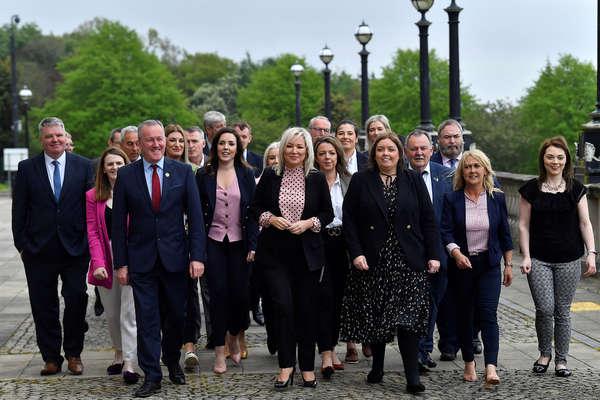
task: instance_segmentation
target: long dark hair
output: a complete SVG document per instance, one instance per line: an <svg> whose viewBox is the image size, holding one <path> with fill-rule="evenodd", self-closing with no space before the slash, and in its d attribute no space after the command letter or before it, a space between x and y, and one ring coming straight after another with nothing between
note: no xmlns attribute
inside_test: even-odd
<svg viewBox="0 0 600 400"><path fill-rule="evenodd" d="M107 176L104 172L104 164L105 158L109 155L114 155L122 157L125 165L130 163L129 159L125 152L117 147L111 146L104 150L99 160L96 173L95 184L95 197L97 201L105 201L109 199L111 194L111 188L110 183Z"/></svg>
<svg viewBox="0 0 600 400"><path fill-rule="evenodd" d="M544 163L544 156L547 149L552 146L562 149L565 153L566 160L562 175L562 176L566 183L565 191L571 191L574 174L570 153L566 140L563 136L556 136L544 140L540 146L538 157L538 168L539 172L538 181L538 185L541 189L541 184L547 179L547 172Z"/></svg>
<svg viewBox="0 0 600 400"><path fill-rule="evenodd" d="M321 136L315 141L314 146L314 151L315 155L314 164L315 168L320 169L320 167L317 161L317 150L320 145L325 143L329 144L333 146L337 154L336 171L340 176L351 176L347 168L347 162L344 155L343 149L339 140L332 136Z"/></svg>
<svg viewBox="0 0 600 400"><path fill-rule="evenodd" d="M404 170L404 149L402 143L396 134L392 132L383 132L377 136L370 148L369 155L369 168L373 169L379 173L379 168L375 159L376 149L377 145L381 140L388 139L394 143L398 149L399 153L399 158L397 168L398 173Z"/></svg>
<svg viewBox="0 0 600 400"><path fill-rule="evenodd" d="M236 142L236 152L234 156L234 167L253 168L243 159L243 147L238 133L232 127L223 127L214 136L212 142L208 160L204 170L209 174L216 174L219 167L219 162L217 150L219 140L222 135L228 133L234 135Z"/></svg>

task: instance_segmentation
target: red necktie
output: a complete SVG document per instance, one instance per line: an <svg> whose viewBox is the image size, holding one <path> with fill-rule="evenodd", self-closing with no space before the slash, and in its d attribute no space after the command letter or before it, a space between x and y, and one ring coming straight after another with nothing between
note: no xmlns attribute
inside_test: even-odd
<svg viewBox="0 0 600 400"><path fill-rule="evenodd" d="M159 177L157 171L157 164L152 165L153 170L152 179L152 207L155 213L158 213L160 208L161 195L160 182Z"/></svg>

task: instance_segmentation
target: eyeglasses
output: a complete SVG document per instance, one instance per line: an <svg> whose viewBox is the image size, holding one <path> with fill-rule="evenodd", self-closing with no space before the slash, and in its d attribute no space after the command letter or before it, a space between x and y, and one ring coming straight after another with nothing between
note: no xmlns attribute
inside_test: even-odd
<svg viewBox="0 0 600 400"><path fill-rule="evenodd" d="M330 133L330 129L328 128L322 128L312 127L309 129L317 131L324 133Z"/></svg>

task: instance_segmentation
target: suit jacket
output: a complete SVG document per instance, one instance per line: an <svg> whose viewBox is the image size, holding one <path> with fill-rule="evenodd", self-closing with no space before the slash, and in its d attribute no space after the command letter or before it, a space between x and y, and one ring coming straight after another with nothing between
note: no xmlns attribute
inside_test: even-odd
<svg viewBox="0 0 600 400"><path fill-rule="evenodd" d="M368 151L362 152L358 152L357 150L356 154L357 160L358 171L361 171L367 169L368 165L368 159L369 155Z"/></svg>
<svg viewBox="0 0 600 400"><path fill-rule="evenodd" d="M254 169L254 174L255 178L257 178L262 174L263 168L263 157L249 150L247 150L246 159L246 160Z"/></svg>
<svg viewBox="0 0 600 400"><path fill-rule="evenodd" d="M437 152L434 152L430 159L430 162L433 162L438 164L443 165L443 162L441 154L439 151L435 151Z"/></svg>
<svg viewBox="0 0 600 400"><path fill-rule="evenodd" d="M119 169L113 193L113 216L112 243L114 267L128 266L130 272L143 273L152 270L159 256L166 271L177 272L187 269L190 260L206 262L206 243L201 205L191 166L165 157L164 162L162 193L159 212L155 213L152 207L141 159ZM187 216L188 233L185 228L184 215ZM129 214L129 227L126 225Z"/></svg>
<svg viewBox="0 0 600 400"><path fill-rule="evenodd" d="M240 192L240 214L243 240L246 246L246 251L256 250L256 241L258 233L258 225L255 219L250 217L249 212L250 208L250 204L254 196L256 186L253 169L235 166L236 175ZM216 198L217 178L216 174L208 174L204 168L196 172L196 181L201 201L204 218L205 233L208 235L214 214L216 202Z"/></svg>
<svg viewBox="0 0 600 400"><path fill-rule="evenodd" d="M317 170L313 170L305 177L305 200L301 220L315 217L319 218L322 230L332 221L334 217L328 185L324 175ZM263 213L269 211L275 216L282 216L279 206L279 198L282 176L276 174L274 169L265 169L257 186L251 209L254 217L257 221ZM286 233L271 226L262 230L258 240L256 255L256 261L264 266L280 265L286 262L285 255L278 250L282 234ZM309 270L313 271L323 268L325 264L325 255L322 235L309 229L299 235Z"/></svg>
<svg viewBox="0 0 600 400"><path fill-rule="evenodd" d="M90 264L88 272L88 283L98 286L102 286L111 289L113 280L112 266L112 258L108 233L105 219L106 201L100 201L96 200L96 189L92 187L86 194L86 208L87 230L90 254ZM93 275L94 271L99 267L103 267L107 270L108 278L104 280L97 280Z"/></svg>
<svg viewBox="0 0 600 400"><path fill-rule="evenodd" d="M369 265L374 268L378 263L380 250L386 239L389 224L393 224L397 238L403 250L408 266L417 272L425 270L428 260L439 260L439 232L435 220L432 204L424 182L420 176L413 171L406 169L399 171L394 183L398 188L397 206L394 220L389 220L383 192L383 185L377 171L372 168L353 174L343 205L343 224L344 234L351 260L361 255L365 256Z"/></svg>
<svg viewBox="0 0 600 400"><path fill-rule="evenodd" d="M494 196L487 195L487 207L489 222L489 235L488 242L489 264L492 267L499 266L503 253L513 249L513 248L504 193L500 192L494 192ZM469 252L467 242L465 221L466 215L464 190L458 190L446 194L444 200L444 205L441 229L442 239L444 246L453 243L458 245L462 253L468 256ZM450 267L456 265L453 258L449 258L448 262Z"/></svg>
<svg viewBox="0 0 600 400"><path fill-rule="evenodd" d="M19 163L13 190L12 213L12 228L15 247L20 252L24 251L31 254L38 254L53 236L57 235L65 250L72 256L79 256L87 254L88 247L85 223L85 192L93 186L94 176L89 159L67 152L65 162L65 171L59 201L56 200L50 184L43 153Z"/></svg>
<svg viewBox="0 0 600 400"><path fill-rule="evenodd" d="M443 210L444 197L446 193L452 192L452 179L453 171L449 168L434 162L430 162L430 169L432 186L433 202L433 206L436 222L438 226L441 226ZM447 268L447 263L448 255L444 248L443 244L440 240L440 247L439 252L441 260L440 260L442 268Z"/></svg>

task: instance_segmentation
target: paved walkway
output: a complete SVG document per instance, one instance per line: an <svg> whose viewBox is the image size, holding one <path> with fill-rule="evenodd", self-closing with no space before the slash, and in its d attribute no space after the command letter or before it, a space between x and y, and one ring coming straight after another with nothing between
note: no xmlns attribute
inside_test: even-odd
<svg viewBox="0 0 600 400"><path fill-rule="evenodd" d="M538 355L533 316L533 305L526 281L515 267L516 274L514 284L502 292L498 316L501 334L499 365L502 384L497 387L487 387L481 383L463 383L461 379L462 361L440 362L437 368L423 377L427 392L419 397L430 399L446 398L463 399L487 398L542 399L566 398L600 399L600 285L600 279L586 279L582 281L576 294L573 317L573 337L568 365L574 370L574 375L567 379L558 379L551 373L536 377L530 372L531 364ZM94 317L91 307L93 303L93 290L89 289L90 299L88 322L90 326L82 359L85 366L84 375L77 377L65 373L54 377L39 377L39 371L43 364L36 345L23 267L12 242L10 226L10 199L0 196L0 398L13 399L48 398L72 399L129 398L134 388L125 386L119 377L106 377L105 370L112 360L112 351L104 317ZM187 375L188 385L180 387L174 386L166 379L163 383L162 398L205 398L268 399L327 398L368 399L398 397L410 397L404 393L405 383L400 355L396 345L388 346L384 382L380 385L366 385L364 381L371 362L363 357L357 365L347 365L346 370L335 374L331 382L320 381L316 391L295 387L284 393L273 392L272 383L277 366L276 357L269 355L266 348L264 328L252 325L247 333L250 355L240 368L229 364L229 371L223 376L215 376L211 371L213 352L199 350L200 368L197 373ZM483 360L479 355L477 359L481 376ZM337 350L342 357L345 349L341 346ZM439 353L435 352L433 356L437 361Z"/></svg>

